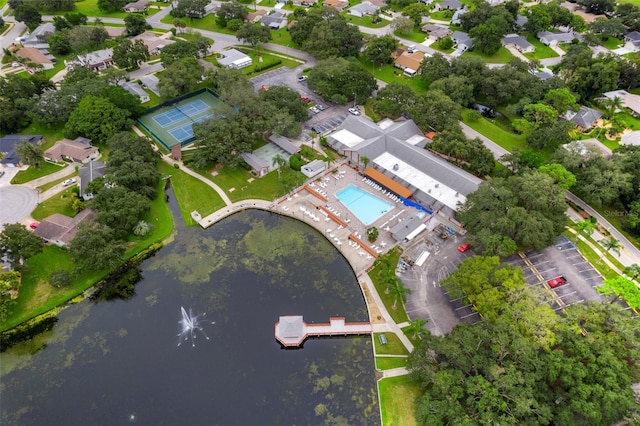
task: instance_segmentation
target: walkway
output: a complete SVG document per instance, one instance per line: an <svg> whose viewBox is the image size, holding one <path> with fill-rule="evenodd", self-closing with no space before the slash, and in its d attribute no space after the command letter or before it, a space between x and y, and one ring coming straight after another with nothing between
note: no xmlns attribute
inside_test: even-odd
<svg viewBox="0 0 640 426"><path fill-rule="evenodd" d="M309 324L303 321L303 316L281 316L275 326L275 338L285 347L300 347L308 337L357 335L368 334L372 334L372 327L370 323L364 322L346 322L344 317L331 317L329 323Z"/></svg>

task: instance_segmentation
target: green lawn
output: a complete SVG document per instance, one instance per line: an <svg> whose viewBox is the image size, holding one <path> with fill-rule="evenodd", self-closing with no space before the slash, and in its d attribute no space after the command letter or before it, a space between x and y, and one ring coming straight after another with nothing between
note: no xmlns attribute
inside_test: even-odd
<svg viewBox="0 0 640 426"><path fill-rule="evenodd" d="M495 124L495 119L489 119L482 117L476 121L469 121L467 118L467 114L469 110L463 110L463 122L486 137L492 140L509 151L511 151L515 148L523 150L528 148L526 141L526 137L523 135L519 135L507 131Z"/></svg>
<svg viewBox="0 0 640 426"><path fill-rule="evenodd" d="M196 221L191 218L191 212L197 211L203 218L226 205L215 190L203 182L178 169L176 169L163 161L159 167L163 177L171 174L171 181L174 192L180 207L183 219L188 226L196 225Z"/></svg>
<svg viewBox="0 0 640 426"><path fill-rule="evenodd" d="M509 50L504 47L501 47L496 54L490 56L475 50L466 51L463 55L470 56L479 58L486 63L495 63L506 64L515 57Z"/></svg>
<svg viewBox="0 0 640 426"><path fill-rule="evenodd" d="M419 94L427 92L428 84L423 79L418 76L412 78L407 76L399 69L392 64L386 64L381 67L377 64L374 64L366 60L364 57L360 56L358 60L365 69L371 71L374 77L387 83L396 82L404 84L412 88L414 92Z"/></svg>
<svg viewBox="0 0 640 426"><path fill-rule="evenodd" d="M454 12L450 10L441 10L443 11L438 11L430 13L430 17L435 20L445 21L449 21L452 19Z"/></svg>
<svg viewBox="0 0 640 426"><path fill-rule="evenodd" d="M235 32L223 27L219 26L216 21L218 17L214 14L210 14L201 19L193 18L184 18L185 22L186 22L188 27L192 28L205 30L223 33L233 35L235 34ZM161 19L161 22L173 25L174 18L169 14Z"/></svg>
<svg viewBox="0 0 640 426"><path fill-rule="evenodd" d="M375 352L376 354L393 355L409 355L409 352L400 340L394 333L390 332L383 333L375 333L373 339L374 337ZM387 337L387 344L383 345L380 343L378 335L383 334Z"/></svg>
<svg viewBox="0 0 640 426"><path fill-rule="evenodd" d="M39 168L31 167L31 166L26 170L19 171L10 183L14 184L22 184L47 175L60 171L63 167L47 162L43 162Z"/></svg>
<svg viewBox="0 0 640 426"><path fill-rule="evenodd" d="M419 27L415 27L414 30L415 31L411 34L407 34L399 33L398 31L394 31L394 35L401 38L405 39L410 40L416 43L420 43L424 42L427 36L427 34L423 33L420 29Z"/></svg>
<svg viewBox="0 0 640 426"><path fill-rule="evenodd" d="M20 133L26 135L43 135L44 141L41 146L42 146L43 150L46 150L53 146L56 142L64 138L64 127L62 126L53 128L48 126L38 124L34 122L28 127L21 131Z"/></svg>
<svg viewBox="0 0 640 426"><path fill-rule="evenodd" d="M542 43L536 38L534 34L527 34L527 41L528 41L535 46L535 52L531 53L524 54L525 57L531 60L539 60L547 58L557 57L558 55L553 49L546 45Z"/></svg>
<svg viewBox="0 0 640 426"><path fill-rule="evenodd" d="M378 382L378 390L380 398L381 411L382 415L382 424L385 426L412 426L417 425L415 417L415 401L421 394L419 385L413 382L406 376L399 376L390 378L383 379Z"/></svg>
<svg viewBox="0 0 640 426"><path fill-rule="evenodd" d="M58 213L71 217L75 217L76 213L71 207L72 194L74 189L75 188L71 187L58 194L38 204L31 214L34 219L40 221L49 216Z"/></svg>
<svg viewBox="0 0 640 426"><path fill-rule="evenodd" d="M407 358L403 357L387 357L379 356L375 358L376 368L380 370L385 370L403 367L407 367L408 361L407 363Z"/></svg>
<svg viewBox="0 0 640 426"><path fill-rule="evenodd" d="M385 287L382 282L382 277L386 267L384 266L383 262L378 261L376 266L369 272L369 275L374 284L379 295L392 318L396 323L400 323L410 321L404 309L404 305L400 303L397 304L396 309L392 309L394 302L394 297L390 294L385 294ZM400 255L400 250L396 248L384 256L388 256L390 267L394 272Z"/></svg>
<svg viewBox="0 0 640 426"><path fill-rule="evenodd" d="M624 41L620 39L614 37L610 37L605 41L601 40L602 46L608 49L613 50L617 48L622 46L624 43Z"/></svg>
<svg viewBox="0 0 640 426"><path fill-rule="evenodd" d="M606 279L615 278L619 276L619 275L609 268L599 255L596 254L584 241L578 240L576 236L569 232L563 233L572 241L576 244L580 252L591 265Z"/></svg>
<svg viewBox="0 0 640 426"><path fill-rule="evenodd" d="M621 219L625 213L624 211L618 211L617 209L609 207L604 207L598 208L592 207L600 214L612 225L620 232L635 246L640 249L640 244L637 239L632 236L627 232L623 230L622 225Z"/></svg>
<svg viewBox="0 0 640 426"><path fill-rule="evenodd" d="M90 17L101 17L118 18L122 18L126 17L129 13L123 11L119 12L107 13L100 10L97 5L98 1L96 0L82 0L78 1L76 0L75 7L75 12L80 12ZM150 7L147 13L147 16L151 16L159 11L159 9L155 7ZM63 14L67 12L63 12L59 14Z"/></svg>
<svg viewBox="0 0 640 426"><path fill-rule="evenodd" d="M385 19L380 18L377 23L373 23L371 16L358 17L348 14L346 12L341 14L345 17L348 23L355 25L360 26L371 28L381 28L387 26L392 22ZM352 1L351 6L355 5Z"/></svg>

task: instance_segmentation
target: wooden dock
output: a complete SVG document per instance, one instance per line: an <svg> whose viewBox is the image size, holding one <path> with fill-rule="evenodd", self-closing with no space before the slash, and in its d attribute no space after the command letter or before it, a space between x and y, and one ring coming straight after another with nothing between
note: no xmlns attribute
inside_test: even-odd
<svg viewBox="0 0 640 426"><path fill-rule="evenodd" d="M294 315L292 316L281 316L275 326L275 338L285 347L297 347L301 346L305 339L312 336L339 336L369 334L373 333L371 323L365 322L346 322L344 317L331 317L329 323L312 324L308 324L303 320L303 316Z"/></svg>

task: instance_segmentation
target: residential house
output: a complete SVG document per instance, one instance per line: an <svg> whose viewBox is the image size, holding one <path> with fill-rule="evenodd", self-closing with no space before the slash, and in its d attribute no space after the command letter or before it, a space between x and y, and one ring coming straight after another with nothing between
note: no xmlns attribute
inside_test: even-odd
<svg viewBox="0 0 640 426"><path fill-rule="evenodd" d="M640 32L636 31L633 31L628 33L624 36L625 44L624 48L625 47L630 50L635 51L636 51L640 50Z"/></svg>
<svg viewBox="0 0 640 426"><path fill-rule="evenodd" d="M452 32L447 26L436 24L425 24L421 29L421 31L427 33L430 39L439 40L448 36L452 34Z"/></svg>
<svg viewBox="0 0 640 426"><path fill-rule="evenodd" d="M222 66L228 68L243 68L252 65L252 59L247 55L235 49L230 49L220 52L223 57L218 59L218 63Z"/></svg>
<svg viewBox="0 0 640 426"><path fill-rule="evenodd" d="M556 46L560 44L565 44L572 43L576 39L581 40L581 37L573 32L558 32L554 33L547 31L538 32L536 36L543 44L551 46Z"/></svg>
<svg viewBox="0 0 640 426"><path fill-rule="evenodd" d="M49 49L48 39L55 33L55 28L54 24L50 22L47 22L40 25L36 28L27 36L23 39L21 43L23 47L31 47L39 49Z"/></svg>
<svg viewBox="0 0 640 426"><path fill-rule="evenodd" d="M404 54L396 58L394 62L394 66L403 70L406 75L411 76L415 75L419 69L421 63L425 56L424 52L418 51L417 52Z"/></svg>
<svg viewBox="0 0 640 426"><path fill-rule="evenodd" d="M318 0L293 0L293 6L304 7L311 7L318 3Z"/></svg>
<svg viewBox="0 0 640 426"><path fill-rule="evenodd" d="M119 85L131 94L139 98L141 103L145 103L150 101L150 96L138 83L134 82L125 82L127 81L119 83Z"/></svg>
<svg viewBox="0 0 640 426"><path fill-rule="evenodd" d="M517 14L516 19L514 24L517 29L524 29L525 26L528 21L528 18L522 15L518 15Z"/></svg>
<svg viewBox="0 0 640 426"><path fill-rule="evenodd" d="M367 1L380 9L386 6L387 5L385 0L367 0Z"/></svg>
<svg viewBox="0 0 640 426"><path fill-rule="evenodd" d="M98 158L100 154L98 148L92 145L90 139L79 137L74 140L66 139L66 138L56 142L53 146L45 151L43 155L46 160L54 162L60 162L64 160L68 160L80 163L85 163Z"/></svg>
<svg viewBox="0 0 640 426"><path fill-rule="evenodd" d="M266 15L267 11L267 10L263 9L259 9L259 10L247 14L246 21L251 23L255 23L259 22L262 17Z"/></svg>
<svg viewBox="0 0 640 426"><path fill-rule="evenodd" d="M535 50L535 46L527 41L526 37L520 35L514 34L509 34L503 37L502 44L506 47L512 47L516 49L520 52L524 54L525 53L533 53Z"/></svg>
<svg viewBox="0 0 640 426"><path fill-rule="evenodd" d="M7 135L0 138L0 164L4 167L19 167L21 163L21 159L16 150L18 144L23 142L37 144L41 143L43 136L41 135Z"/></svg>
<svg viewBox="0 0 640 426"><path fill-rule="evenodd" d="M122 36L126 34L126 27L103 26L103 27L107 33L110 39L114 39L118 37Z"/></svg>
<svg viewBox="0 0 640 426"><path fill-rule="evenodd" d="M301 172L309 178L312 178L323 172L326 168L325 162L319 159L316 159L305 165L301 167Z"/></svg>
<svg viewBox="0 0 640 426"><path fill-rule="evenodd" d="M278 30L285 27L288 22L286 16L283 12L277 11L267 15L263 16L260 20L261 25L266 26L273 30Z"/></svg>
<svg viewBox="0 0 640 426"><path fill-rule="evenodd" d="M140 78L141 85L149 90L155 94L159 96L159 90L158 86L159 84L159 80L157 76L153 74L149 74L144 76Z"/></svg>
<svg viewBox="0 0 640 426"><path fill-rule="evenodd" d="M34 230L34 234L38 236L47 242L60 246L65 246L74 238L77 233L81 223L89 223L93 220L94 212L89 209L84 209L73 218L57 213L48 217L41 221L38 227Z"/></svg>
<svg viewBox="0 0 640 426"><path fill-rule="evenodd" d="M545 81L553 77L553 73L551 70L547 68L542 68L544 69L536 70L531 70L530 73L535 76L541 81Z"/></svg>
<svg viewBox="0 0 640 426"><path fill-rule="evenodd" d="M466 7L463 8L455 11L451 19L450 23L454 25L460 25L461 23L461 16L468 12Z"/></svg>
<svg viewBox="0 0 640 426"><path fill-rule="evenodd" d="M578 112L570 110L566 113L565 117L566 119L575 123L579 130L583 131L588 130L599 120L603 113L599 111L585 106L581 106Z"/></svg>
<svg viewBox="0 0 640 426"><path fill-rule="evenodd" d="M133 41L140 40L146 45L150 55L153 56L159 55L162 49L167 45L174 43L174 41L160 37L156 34L150 31L146 31L132 38Z"/></svg>
<svg viewBox="0 0 640 426"><path fill-rule="evenodd" d="M378 13L379 7L374 5L368 1L365 1L348 9L347 13L354 16L361 17L367 15L374 15Z"/></svg>
<svg viewBox="0 0 640 426"><path fill-rule="evenodd" d="M78 171L80 195L81 198L86 201L93 198L93 194L87 191L87 187L89 183L98 178L103 177L106 173L107 168L105 163L101 161L90 161L81 167Z"/></svg>
<svg viewBox="0 0 640 426"><path fill-rule="evenodd" d="M454 31L451 37L454 42L456 47L456 51L460 53L454 56L458 56L467 50L471 49L473 46L473 40L467 33L459 31Z"/></svg>
<svg viewBox="0 0 640 426"><path fill-rule="evenodd" d="M16 56L23 59L26 68L30 69L37 68L41 68L47 70L54 68L54 63L56 62L56 58L52 55L43 53L47 52L36 48L30 47L23 47L15 53Z"/></svg>
<svg viewBox="0 0 640 426"><path fill-rule="evenodd" d="M632 94L624 90L614 90L616 91L607 92L602 95L608 99L620 98L622 105L632 111L632 115L636 116L640 116L640 95Z"/></svg>
<svg viewBox="0 0 640 426"><path fill-rule="evenodd" d="M340 12L341 12L349 6L349 4L348 0L325 0L323 4L325 6L327 6L332 7Z"/></svg>
<svg viewBox="0 0 640 426"><path fill-rule="evenodd" d="M269 173L270 169L270 164L261 158L256 155L252 153L245 152L241 154L242 159L252 168L252 173L257 177L262 177Z"/></svg>
<svg viewBox="0 0 640 426"><path fill-rule="evenodd" d="M355 164L359 164L361 157L368 157L371 170L366 170L365 174L383 186L413 203L417 208L433 212L438 211L449 217L453 216L467 195L477 190L482 180L432 154L423 147L429 142L418 126L411 120L398 121L383 120L377 124L365 117L349 115L344 121L327 139L328 144Z"/></svg>
<svg viewBox="0 0 640 426"><path fill-rule="evenodd" d="M114 49L108 48L77 56L77 60L67 63L67 66L73 67L78 65L86 67L94 71L101 71L115 64L112 58Z"/></svg>
<svg viewBox="0 0 640 426"><path fill-rule="evenodd" d="M630 131L632 132L624 133L622 137L620 143L622 145L627 145L640 146L640 131Z"/></svg>
<svg viewBox="0 0 640 426"><path fill-rule="evenodd" d="M596 138L588 138L590 139L579 140L573 141L572 144L574 144L581 149L582 152L587 152L587 147L590 147L592 152L596 152L600 153L603 158L607 159L611 159L613 153L611 149L606 146Z"/></svg>
<svg viewBox="0 0 640 426"><path fill-rule="evenodd" d="M436 4L434 8L435 11L449 10L456 11L462 9L464 6L464 4L457 0L444 0L441 2Z"/></svg>
<svg viewBox="0 0 640 426"><path fill-rule="evenodd" d="M129 3L124 6L124 11L127 12L143 12L147 10L149 1L151 0L141 0Z"/></svg>

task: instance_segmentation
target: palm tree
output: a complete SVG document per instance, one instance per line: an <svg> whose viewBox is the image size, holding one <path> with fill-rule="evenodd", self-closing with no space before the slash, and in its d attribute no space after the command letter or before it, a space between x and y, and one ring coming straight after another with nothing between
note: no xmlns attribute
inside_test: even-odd
<svg viewBox="0 0 640 426"><path fill-rule="evenodd" d="M415 340L416 338L421 336L424 332L424 325L426 325L428 321L425 319L416 319L412 321L411 320L409 327L409 331L412 335L412 339Z"/></svg>
<svg viewBox="0 0 640 426"><path fill-rule="evenodd" d="M363 156L361 158L360 156L360 161L363 165L363 170L367 170L366 169L370 161L369 157Z"/></svg>
<svg viewBox="0 0 640 426"><path fill-rule="evenodd" d="M612 98L608 98L602 102L603 106L607 109L606 114L606 118L611 119L616 110L622 109L624 106L621 98L617 96Z"/></svg>
<svg viewBox="0 0 640 426"><path fill-rule="evenodd" d="M397 307L397 302L401 299L402 303L406 302L406 295L412 291L405 287L400 280L396 279L394 284L389 288L390 293L394 296L394 302L392 308L394 311Z"/></svg>
<svg viewBox="0 0 640 426"><path fill-rule="evenodd" d="M611 239L603 239L598 242L609 252L612 250L619 256L620 256L620 248L622 248L620 242L616 239L612 237Z"/></svg>
<svg viewBox="0 0 640 426"><path fill-rule="evenodd" d="M636 264L632 264L624 269L624 274L635 280L639 280L640 278L640 265Z"/></svg>
<svg viewBox="0 0 640 426"><path fill-rule="evenodd" d="M589 236L593 233L595 229L595 225L594 223L587 219L580 222L576 224L580 232L582 232L588 236Z"/></svg>
<svg viewBox="0 0 640 426"><path fill-rule="evenodd" d="M277 154L273 157L272 161L272 165L277 168L278 174L278 180L281 180L281 170L284 166L286 164L286 160L279 154Z"/></svg>

